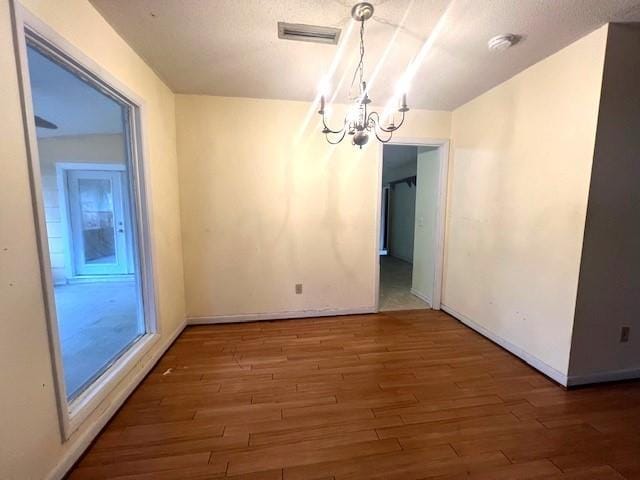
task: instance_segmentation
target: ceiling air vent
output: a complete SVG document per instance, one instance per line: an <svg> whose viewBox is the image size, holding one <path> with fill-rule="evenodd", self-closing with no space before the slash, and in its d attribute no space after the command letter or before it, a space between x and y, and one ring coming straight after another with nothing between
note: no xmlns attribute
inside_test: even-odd
<svg viewBox="0 0 640 480"><path fill-rule="evenodd" d="M337 44L340 36L341 30L337 28L298 24L293 24L282 22L278 22L278 38L285 39L330 44Z"/></svg>

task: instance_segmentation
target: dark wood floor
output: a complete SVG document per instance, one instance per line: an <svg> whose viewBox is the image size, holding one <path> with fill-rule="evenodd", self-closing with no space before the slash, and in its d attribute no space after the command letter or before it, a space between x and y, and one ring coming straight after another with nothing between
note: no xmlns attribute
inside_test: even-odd
<svg viewBox="0 0 640 480"><path fill-rule="evenodd" d="M566 391L511 355L441 312L417 311L371 315L195 327L188 328L139 387L71 473L71 479L125 478L130 479L204 479L224 477L238 479L443 479L640 479L640 383L621 383Z"/></svg>

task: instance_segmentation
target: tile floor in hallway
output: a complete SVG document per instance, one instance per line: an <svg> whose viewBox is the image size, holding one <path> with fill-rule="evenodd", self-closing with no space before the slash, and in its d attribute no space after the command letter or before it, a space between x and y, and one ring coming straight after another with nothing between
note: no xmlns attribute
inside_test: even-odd
<svg viewBox="0 0 640 480"><path fill-rule="evenodd" d="M513 356L441 311L421 310L368 315L188 327L123 406L68 476L72 479L180 480L221 478L263 480L377 479L500 480L534 479L557 480L628 480L640 478L640 382L605 384L567 391Z"/></svg>
<svg viewBox="0 0 640 480"><path fill-rule="evenodd" d="M388 255L380 256L380 290L379 311L387 311L430 308L429 304L411 293L412 275L412 264Z"/></svg>
<svg viewBox="0 0 640 480"><path fill-rule="evenodd" d="M59 332L61 341L65 380L68 395L78 391L83 385L109 364L132 342L139 336L140 328L137 318L137 293L135 281L113 281L78 283L54 287Z"/></svg>

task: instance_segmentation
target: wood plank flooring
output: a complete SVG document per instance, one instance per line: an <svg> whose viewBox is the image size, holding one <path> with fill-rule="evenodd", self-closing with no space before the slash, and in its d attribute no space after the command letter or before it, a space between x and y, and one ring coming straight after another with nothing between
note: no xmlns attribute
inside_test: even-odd
<svg viewBox="0 0 640 480"><path fill-rule="evenodd" d="M68 475L72 479L211 479L220 478L266 480L385 479L568 479L640 479L640 382L626 382L567 391L444 313L421 310L383 314L193 327L187 328Z"/></svg>

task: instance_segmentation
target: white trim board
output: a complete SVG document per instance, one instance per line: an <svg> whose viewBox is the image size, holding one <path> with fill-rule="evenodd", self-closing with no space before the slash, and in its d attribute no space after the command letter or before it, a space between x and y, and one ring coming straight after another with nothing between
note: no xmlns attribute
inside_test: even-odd
<svg viewBox="0 0 640 480"><path fill-rule="evenodd" d="M309 310L290 311L269 313L255 313L231 315L219 315L207 316L187 317L187 325L196 325L217 324L262 321L288 319L335 316L366 314L376 313L376 307L374 305L345 309L331 309Z"/></svg>
<svg viewBox="0 0 640 480"><path fill-rule="evenodd" d="M144 358L139 361L134 368L139 368L128 385L115 396L101 413L99 418L86 430L79 436L75 438L73 446L67 450L61 459L45 479L48 480L61 480L68 472L101 431L108 422L115 414L151 370L183 331L187 324L184 320L166 340L164 344L153 353L145 360Z"/></svg>
<svg viewBox="0 0 640 480"><path fill-rule="evenodd" d="M488 330L465 315L458 312L454 309L446 305L442 304L441 309L472 329L521 359L534 368L563 386L568 386L568 377L559 371L505 339Z"/></svg>

